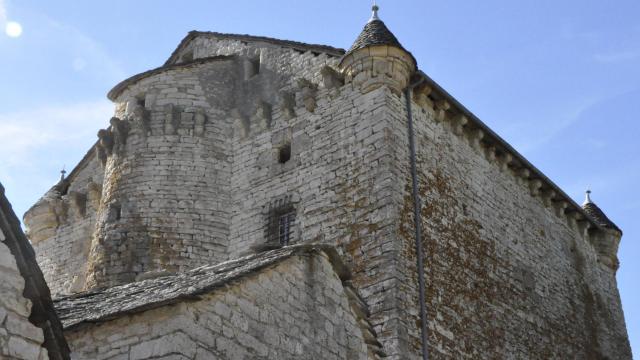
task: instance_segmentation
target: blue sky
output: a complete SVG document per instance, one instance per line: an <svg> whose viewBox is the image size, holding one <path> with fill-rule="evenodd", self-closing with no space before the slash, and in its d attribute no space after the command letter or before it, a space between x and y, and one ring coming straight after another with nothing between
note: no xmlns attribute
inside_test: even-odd
<svg viewBox="0 0 640 360"><path fill-rule="evenodd" d="M640 250L640 222L636 217L640 210L640 162L639 157L640 65L640 1L618 0L614 3L594 0L440 1L380 0L381 16L406 48L413 52L421 68L510 143L578 202L582 202L584 189L591 186L594 200L625 232L619 254L622 265L617 275L632 346L640 352L640 289L635 278L640 274L640 261L635 261ZM61 167L73 167L95 140L96 130L106 126L113 109L104 94L115 84L126 77L161 65L190 29L261 35L348 48L369 17L369 0L284 1L190 1L134 0L86 1L0 0L0 178L17 213L22 214L57 180ZM10 21L21 23L23 32L19 37L6 36L5 27Z"/></svg>

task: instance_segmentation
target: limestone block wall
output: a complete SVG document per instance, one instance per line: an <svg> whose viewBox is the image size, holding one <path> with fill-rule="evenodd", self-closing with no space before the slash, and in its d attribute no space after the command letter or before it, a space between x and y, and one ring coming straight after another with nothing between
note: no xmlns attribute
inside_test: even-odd
<svg viewBox="0 0 640 360"><path fill-rule="evenodd" d="M224 288L217 289L197 301L190 301L126 316L99 324L89 324L65 331L75 359L214 359L368 359L367 346L342 284L325 255L294 256L273 267L262 270Z"/></svg>
<svg viewBox="0 0 640 360"><path fill-rule="evenodd" d="M27 228L27 235L36 251L37 259L52 294L67 294L81 291L84 287L88 258L92 235L94 231L97 211L100 205L103 179L103 169L94 153L92 148L87 155L62 183L52 189L35 205L24 215L24 222Z"/></svg>
<svg viewBox="0 0 640 360"><path fill-rule="evenodd" d="M291 115L297 101L310 109L314 107L315 87L307 78L318 78L323 65L336 62L335 57L312 51L306 52L272 44L226 40L196 39L192 45L198 47L198 56L189 64L169 66L136 76L115 89L116 117L107 129L100 130L98 143L63 183L53 189L25 215L25 222L47 280L54 294L75 292L97 286L108 286L167 271L174 271L226 259L229 222L231 139L233 134L254 134L270 128L274 113L281 111ZM82 209L73 207L80 203L86 206Z"/></svg>
<svg viewBox="0 0 640 360"><path fill-rule="evenodd" d="M37 359L48 359L48 352L42 345L44 341L43 331L29 322L29 317L31 313L31 302L23 296L25 282L18 268L16 261L8 247L4 244L5 236L0 229L0 280L0 327L0 358L32 360Z"/></svg>
<svg viewBox="0 0 640 360"><path fill-rule="evenodd" d="M269 241L269 220L272 210L284 203L295 209L296 219L293 242L323 242L340 245L346 261L354 272L353 284L365 298L371 312L370 320L375 326L378 338L385 346L385 351L395 347L399 337L397 330L398 317L394 295L396 283L396 258L399 253L396 239L397 219L393 212L399 202L394 202L391 196L397 182L391 171L391 163L396 160L389 142L389 118L385 104L388 90L381 88L364 95L350 86L327 88L323 84L316 95L317 105L311 113L301 102L296 102L295 116L290 118L283 112L275 112L272 130L244 138L234 138L232 178L233 210L230 233L230 258L257 248ZM291 145L291 159L283 164L278 161L279 148L287 144Z"/></svg>
<svg viewBox="0 0 640 360"><path fill-rule="evenodd" d="M218 262L226 258L228 219L229 156L226 135L229 125L224 115L230 104L234 87L235 63L230 59L219 60L184 69L169 70L142 80L122 94L116 114L125 124L126 140L117 140L120 135L111 128L114 140L105 147L105 177L102 200L92 246L86 287L108 286L136 280L140 276L148 276L152 273L175 272L201 265Z"/></svg>
<svg viewBox="0 0 640 360"><path fill-rule="evenodd" d="M422 200L423 245L426 250L425 271L427 282L429 345L434 358L535 358L630 359L631 355L615 277L615 270L600 262L591 233L560 207L516 165L508 162L508 157L492 146L478 141L477 131L461 126L465 123L453 114L445 114L430 106L421 107L414 103L419 189ZM402 246L402 261L399 267L402 291L398 296L406 337L400 343L395 358L419 357L418 313L411 189L409 170L405 99L390 94L387 98L393 126L391 138L396 145L397 160L393 170L400 181L393 197L401 203L397 228Z"/></svg>
<svg viewBox="0 0 640 360"><path fill-rule="evenodd" d="M284 83L274 84L277 90L288 84L292 86L297 78L306 78L317 83L321 77L318 71L324 65L336 65L340 57L339 55L319 51L305 50L281 44L256 41L246 41L229 38L222 38L214 36L201 35L192 40L177 56L179 62L188 59L197 59L222 55L237 55L248 61L242 64L247 80L251 79L254 75L268 73L284 75Z"/></svg>

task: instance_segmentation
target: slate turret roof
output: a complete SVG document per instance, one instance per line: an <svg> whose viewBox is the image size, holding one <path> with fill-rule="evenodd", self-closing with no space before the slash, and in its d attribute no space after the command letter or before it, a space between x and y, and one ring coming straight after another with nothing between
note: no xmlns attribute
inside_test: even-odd
<svg viewBox="0 0 640 360"><path fill-rule="evenodd" d="M590 197L591 192L589 189L586 193L586 197L582 207L587 214L600 225L603 227L611 229L618 231L622 233L621 229L614 224L596 204L592 201Z"/></svg>
<svg viewBox="0 0 640 360"><path fill-rule="evenodd" d="M396 37L388 28L382 20L380 20L377 13L379 9L375 4L372 9L373 13L371 18L368 22L351 47L345 55L357 50L371 46L377 46L384 45L393 46L402 49L410 55L415 65L416 61L412 54L402 46Z"/></svg>
<svg viewBox="0 0 640 360"><path fill-rule="evenodd" d="M387 27L382 20L370 20L365 26L363 30L358 37L349 50L351 52L368 46L381 45L389 45L398 47L404 49L395 36Z"/></svg>

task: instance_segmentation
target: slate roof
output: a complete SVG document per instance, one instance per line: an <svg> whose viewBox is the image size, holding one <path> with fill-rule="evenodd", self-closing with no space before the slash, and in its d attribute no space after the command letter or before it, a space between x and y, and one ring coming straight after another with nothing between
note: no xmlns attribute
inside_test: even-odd
<svg viewBox="0 0 640 360"><path fill-rule="evenodd" d="M327 245L296 245L255 254L218 264L203 266L183 273L160 277L70 296L54 300L54 305L65 329L73 328L83 323L90 323L110 320L127 314L140 312L185 300L198 300L199 296L211 292L247 275L276 264L296 254L310 253L320 251L326 253L331 259L338 274L342 277L346 277L348 273L343 267L334 248Z"/></svg>
<svg viewBox="0 0 640 360"><path fill-rule="evenodd" d="M582 207L587 214L601 226L606 228L613 229L622 233L622 230L610 220L598 206L594 202L589 201L589 202L584 203Z"/></svg>
<svg viewBox="0 0 640 360"><path fill-rule="evenodd" d="M372 20L366 24L364 28L349 50L349 52L369 46L380 45L389 45L398 47L404 49L393 33L386 26L382 20Z"/></svg>
<svg viewBox="0 0 640 360"><path fill-rule="evenodd" d="M32 310L28 321L43 330L44 340L43 346L47 349L49 358L53 360L68 359L70 353L68 345L63 335L61 323L55 313L49 289L35 258L35 252L21 229L20 223L5 195L4 187L0 183L0 228L5 236L4 242L10 250L16 261L20 273L25 281L23 296L32 302Z"/></svg>
<svg viewBox="0 0 640 360"><path fill-rule="evenodd" d="M417 61L411 53L403 47L395 36L387 27L383 21L376 18L377 19L372 19L368 22L351 47L347 52L345 56L354 51L371 46L386 45L397 47L403 50L410 55L416 68L417 66Z"/></svg>

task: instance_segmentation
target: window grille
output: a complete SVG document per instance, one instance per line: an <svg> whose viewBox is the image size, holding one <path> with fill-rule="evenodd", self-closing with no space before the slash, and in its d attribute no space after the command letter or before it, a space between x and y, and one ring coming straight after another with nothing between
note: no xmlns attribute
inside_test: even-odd
<svg viewBox="0 0 640 360"><path fill-rule="evenodd" d="M295 224L295 213L292 211L282 214L278 218L278 239L281 246L285 246L289 245L292 235Z"/></svg>
<svg viewBox="0 0 640 360"><path fill-rule="evenodd" d="M265 229L265 242L264 246L268 248L275 248L289 245L293 243L297 240L296 227L296 209L290 203L282 201L276 201L269 206L269 210L266 217L267 225Z"/></svg>

